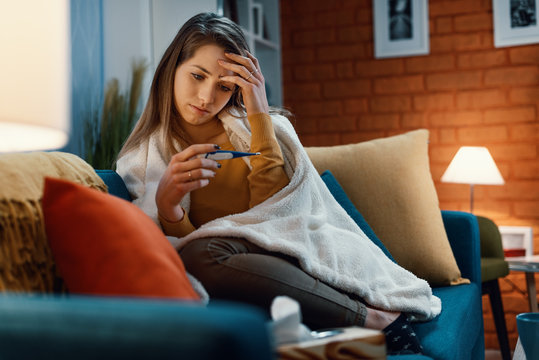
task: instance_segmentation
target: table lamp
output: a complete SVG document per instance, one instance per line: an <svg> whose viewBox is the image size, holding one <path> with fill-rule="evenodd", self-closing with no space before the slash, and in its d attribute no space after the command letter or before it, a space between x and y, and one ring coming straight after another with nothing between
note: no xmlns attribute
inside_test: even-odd
<svg viewBox="0 0 539 360"><path fill-rule="evenodd" d="M441 182L470 184L470 212L473 212L474 185L504 185L504 180L487 148L486 147L464 146L459 149L441 178Z"/></svg>
<svg viewBox="0 0 539 360"><path fill-rule="evenodd" d="M26 151L57 149L66 145L70 128L70 75L71 69L70 36L70 15L69 0L44 1L40 0L13 0L0 2L0 153Z"/></svg>

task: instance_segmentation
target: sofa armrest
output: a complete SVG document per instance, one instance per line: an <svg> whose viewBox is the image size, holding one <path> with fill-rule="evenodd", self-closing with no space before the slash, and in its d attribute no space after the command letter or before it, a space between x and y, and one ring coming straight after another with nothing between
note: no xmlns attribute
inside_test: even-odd
<svg viewBox="0 0 539 360"><path fill-rule="evenodd" d="M264 315L254 308L224 303L205 307L196 304L173 301L143 299L72 296L65 297L36 295L31 296L9 294L0 297L0 359L28 359L41 357L45 354L48 358L65 359L209 359L228 358L248 360L272 358L271 342Z"/></svg>
<svg viewBox="0 0 539 360"><path fill-rule="evenodd" d="M442 211L442 216L447 235L456 260L463 277L467 278L471 281L475 283L481 288L480 255L480 246L479 229L476 217L470 213L455 211Z"/></svg>

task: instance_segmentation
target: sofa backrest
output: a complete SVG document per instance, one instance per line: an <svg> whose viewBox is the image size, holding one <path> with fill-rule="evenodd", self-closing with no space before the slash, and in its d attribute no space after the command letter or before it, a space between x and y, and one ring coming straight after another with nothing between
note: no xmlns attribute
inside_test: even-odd
<svg viewBox="0 0 539 360"><path fill-rule="evenodd" d="M122 179L116 171L110 170L96 170L96 172L103 180L108 187L109 193L116 196L126 200L131 201L131 197Z"/></svg>

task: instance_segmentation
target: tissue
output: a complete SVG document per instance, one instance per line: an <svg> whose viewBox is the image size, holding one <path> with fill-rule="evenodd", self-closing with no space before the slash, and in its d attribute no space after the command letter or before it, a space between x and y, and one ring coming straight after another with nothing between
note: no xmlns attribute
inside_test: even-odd
<svg viewBox="0 0 539 360"><path fill-rule="evenodd" d="M310 329L301 323L302 319L299 303L293 299L285 296L278 296L273 301L270 309L273 322L270 323L271 333L273 333L275 345L278 346L288 343L296 343L309 340L314 338Z"/></svg>

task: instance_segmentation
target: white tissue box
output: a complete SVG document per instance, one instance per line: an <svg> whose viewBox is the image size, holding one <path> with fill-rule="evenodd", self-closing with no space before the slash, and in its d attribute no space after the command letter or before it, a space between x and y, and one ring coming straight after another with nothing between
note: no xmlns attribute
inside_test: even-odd
<svg viewBox="0 0 539 360"><path fill-rule="evenodd" d="M283 360L324 359L330 360L349 359L386 359L386 352L385 335L380 331L358 327L349 327L345 328L335 329L342 331L336 335L297 343L281 345L277 348L279 359Z"/></svg>

